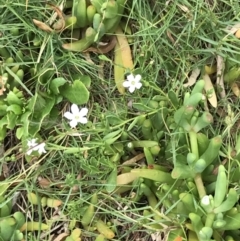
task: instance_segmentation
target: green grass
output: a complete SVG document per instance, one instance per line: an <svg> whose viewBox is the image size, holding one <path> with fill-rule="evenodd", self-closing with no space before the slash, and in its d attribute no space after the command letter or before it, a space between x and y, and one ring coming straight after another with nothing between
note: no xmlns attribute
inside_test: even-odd
<svg viewBox="0 0 240 241"><path fill-rule="evenodd" d="M239 14L240 6L238 1L183 1L137 0L127 1L123 19L128 23L132 30L130 46L136 74L141 74L143 87L132 94L127 91L125 95L120 95L114 83L114 51L105 55L110 61L101 60L98 54L91 53L88 58L86 54L67 51L60 46L68 41L69 36L66 31L58 34L44 32L33 25L32 18L45 22L54 12L51 8L45 8L45 1L6 1L0 0L0 75L7 73L12 76L12 67L19 65L25 72L23 80L16 78L17 88L22 89L26 114L30 98L38 92L48 103L50 94L49 89L53 78L62 77L69 83L73 82L77 75L87 75L91 78L90 97L88 102L82 105L89 108L87 125L79 124L76 129L71 129L63 115L72 104L58 94L53 110L42 121L41 127L36 136L46 143L47 154L27 159L25 155L26 147L26 139L20 140L15 136L18 125L8 129L2 144L4 152L1 156L1 177L0 190L8 189L4 195L6 201L16 196L13 213L20 209L28 219L45 223L53 222L50 231L36 231L28 234L27 240L53 240L65 230L70 231L78 227L82 228L81 240L94 240L99 233L93 228L97 219L109 222L115 234L114 240L152 240L151 234L158 232L169 241L174 240L172 231L178 227L184 231L180 234L187 241L188 229L185 224L190 222L187 213L176 213L172 211L179 201L171 202L171 191L178 188L176 182L166 187L164 183L154 183L142 177L127 185L129 190L120 194L105 191L109 186L117 184L113 173L116 168L118 174L124 172L122 163L144 152L143 148L127 148L128 142L146 139L137 118L143 116L152 117L163 109L159 106L155 108L147 107L155 95L160 95L169 111L168 118L164 119L163 134L159 141L161 149L160 154L153 160L171 173L174 161L181 154L186 156L186 149L190 150L189 140L183 146L178 133L181 133L174 123L174 112L182 105L185 93L191 89L182 87L194 68L199 68L202 72L205 65L216 64L217 55L222 56L226 64L239 66L239 39L227 34L225 29L239 22ZM218 102L217 110L208 103L209 111L213 117L214 122L202 131L209 139L218 135L222 135L223 143L214 165L214 169L225 159L229 160L225 164L229 186L238 190L239 181L233 178L233 169L239 169L239 158L231 155L231 150L235 148L237 142L239 123L239 99L233 95L229 85L225 84L226 96L223 100L217 92ZM49 208L31 204L26 195L30 192L37 193L40 197L44 196L62 201L62 205L56 210ZM149 208L150 202L144 194L137 198L142 182L152 185L157 198L157 209ZM81 221L91 202L91 196L98 193L98 202L95 206L94 214L88 228L83 228ZM178 107L174 106L168 96L169 91L176 93L180 103ZM3 45L15 60L11 63L6 63L7 57L1 55ZM147 165L146 158L128 167L139 168ZM226 232L221 238L216 233L213 239L217 241L226 240L226 235L239 235ZM28 114L29 126L34 126L37 119L35 115ZM233 112L230 122L226 122L225 117L219 117L220 110L229 115ZM37 106L42 104L39 99L31 108L39 110L35 114L40 113L42 109ZM200 200L196 191L195 205L201 209ZM49 181L48 185L42 187L39 177ZM16 59L16 54L20 49L25 57ZM201 103L197 108L200 113L205 109ZM128 134L126 140L121 136L124 131ZM113 136L107 136L115 131L120 131ZM49 76L40 79L49 70ZM207 186L211 183L203 178ZM0 97L0 104L6 103ZM213 74L212 80L214 84L216 79ZM217 177L211 176L213 183ZM2 117L0 108L0 127ZM143 212L150 212L144 217ZM193 193L191 188L186 192ZM188 180L182 184L187 186ZM7 94L11 87L4 92ZM61 1L53 3L58 5ZM17 35L12 34L17 30Z"/></svg>

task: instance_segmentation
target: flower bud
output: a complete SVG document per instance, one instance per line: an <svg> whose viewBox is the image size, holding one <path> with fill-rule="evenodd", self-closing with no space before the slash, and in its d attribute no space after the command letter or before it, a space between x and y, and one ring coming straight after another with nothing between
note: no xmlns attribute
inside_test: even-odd
<svg viewBox="0 0 240 241"><path fill-rule="evenodd" d="M207 195L203 197L201 201L201 205L207 213L209 213L213 211L213 197L211 195Z"/></svg>

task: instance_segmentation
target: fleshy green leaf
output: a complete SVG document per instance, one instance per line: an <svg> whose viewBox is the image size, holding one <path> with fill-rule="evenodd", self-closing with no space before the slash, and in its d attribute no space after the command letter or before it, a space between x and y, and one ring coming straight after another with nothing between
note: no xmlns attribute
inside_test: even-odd
<svg viewBox="0 0 240 241"><path fill-rule="evenodd" d="M30 122L29 129L29 133L33 136L35 136L41 128L42 125L44 120L49 114L54 106L55 102L55 98L50 97L45 95L45 99L39 94L37 94L37 100L35 103L34 110L32 114L32 119Z"/></svg>
<svg viewBox="0 0 240 241"><path fill-rule="evenodd" d="M20 128L17 128L16 132L16 136L18 139L22 139L21 138L23 135L24 131L23 127L18 127Z"/></svg>
<svg viewBox="0 0 240 241"><path fill-rule="evenodd" d="M17 117L13 112L9 112L7 115L8 123L7 128L12 129L16 126L17 122Z"/></svg>
<svg viewBox="0 0 240 241"><path fill-rule="evenodd" d="M176 164L175 166L174 164L174 169L173 169L171 174L172 178L177 179L192 178L193 174L194 174L192 170L188 165L180 164Z"/></svg>
<svg viewBox="0 0 240 241"><path fill-rule="evenodd" d="M11 104L13 105L8 106L7 111L10 112L12 111L15 115L21 115L22 113L22 109L19 105L15 104Z"/></svg>
<svg viewBox="0 0 240 241"><path fill-rule="evenodd" d="M121 130L116 130L118 131L114 131L109 133L105 136L103 138L104 142L105 141L109 139L111 139L115 137L123 131Z"/></svg>
<svg viewBox="0 0 240 241"><path fill-rule="evenodd" d="M123 123L123 120L118 117L119 116L113 115L107 115L106 118L109 124L112 125L117 125Z"/></svg>
<svg viewBox="0 0 240 241"><path fill-rule="evenodd" d="M21 117L21 121L23 125L23 132L24 136L28 136L29 134L28 130L29 130L30 121L29 120L29 116L31 115L31 111L28 111L24 113Z"/></svg>
<svg viewBox="0 0 240 241"><path fill-rule="evenodd" d="M69 102L74 103L78 105L81 105L87 103L89 99L89 92L84 84L79 80L75 80L73 84L74 85L65 85L61 87L60 92Z"/></svg>
<svg viewBox="0 0 240 241"><path fill-rule="evenodd" d="M20 106L22 106L23 103L21 99L19 99L15 93L11 91L9 91L9 92L6 99L9 105L16 104Z"/></svg>
<svg viewBox="0 0 240 241"><path fill-rule="evenodd" d="M64 85L67 81L63 78L59 77L61 78L56 78L51 81L49 88L55 95L58 95L60 92L59 87Z"/></svg>
<svg viewBox="0 0 240 241"><path fill-rule="evenodd" d="M109 194L110 193L115 190L117 183L117 168L114 168L114 169L110 174L107 180L106 186L106 190Z"/></svg>
<svg viewBox="0 0 240 241"><path fill-rule="evenodd" d="M147 106L142 103L134 103L132 104L133 108L134 108L140 111L152 111L152 108L151 108Z"/></svg>
<svg viewBox="0 0 240 241"><path fill-rule="evenodd" d="M90 88L91 82L91 78L89 76L85 75L83 75L83 77L82 75L80 79L81 81L86 87L86 88Z"/></svg>
<svg viewBox="0 0 240 241"><path fill-rule="evenodd" d="M4 116L5 115L7 111L7 107L9 107L2 101L0 101L0 116Z"/></svg>

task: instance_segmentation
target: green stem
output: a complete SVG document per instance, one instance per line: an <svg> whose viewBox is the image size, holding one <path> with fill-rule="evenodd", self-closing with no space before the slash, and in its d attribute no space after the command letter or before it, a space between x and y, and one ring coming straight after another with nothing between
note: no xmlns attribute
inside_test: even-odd
<svg viewBox="0 0 240 241"><path fill-rule="evenodd" d="M215 241L221 241L222 239L222 234L218 232L220 231L215 230L213 232L213 237Z"/></svg>
<svg viewBox="0 0 240 241"><path fill-rule="evenodd" d="M197 141L197 133L193 131L191 131L189 132L190 142L191 148L191 152L196 155L197 159L199 158L198 144Z"/></svg>
<svg viewBox="0 0 240 241"><path fill-rule="evenodd" d="M210 227L211 229L214 221L215 215L214 213L208 213L207 216L205 224L205 227Z"/></svg>
<svg viewBox="0 0 240 241"><path fill-rule="evenodd" d="M197 133L193 131L190 131L189 133L191 149L192 153L196 155L198 161L199 156L198 149L197 137ZM206 194L206 192L203 184L202 177L200 173L197 173L195 177L194 176L194 180L196 184L199 196L202 199Z"/></svg>
<svg viewBox="0 0 240 241"><path fill-rule="evenodd" d="M195 183L197 188L200 199L202 199L206 194L206 193L203 182L202 183L202 178L200 173L197 173L194 178Z"/></svg>
<svg viewBox="0 0 240 241"><path fill-rule="evenodd" d="M191 149L191 152L196 155L198 161L199 155L197 139L197 133L193 131L190 131L189 133ZM206 193L203 182L202 183L202 178L200 173L199 173L197 174L196 175L194 179L196 184L196 185L200 198L203 198L206 194Z"/></svg>

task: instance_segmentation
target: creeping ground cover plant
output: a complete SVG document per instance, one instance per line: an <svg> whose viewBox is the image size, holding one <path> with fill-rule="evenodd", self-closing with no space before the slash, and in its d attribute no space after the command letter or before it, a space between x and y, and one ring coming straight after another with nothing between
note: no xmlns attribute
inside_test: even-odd
<svg viewBox="0 0 240 241"><path fill-rule="evenodd" d="M0 0L0 241L25 241L105 241L109 240L168 241L240 241L240 207L239 203L240 155L239 112L240 47L239 6L237 1L197 1L78 0L50 1Z"/></svg>

